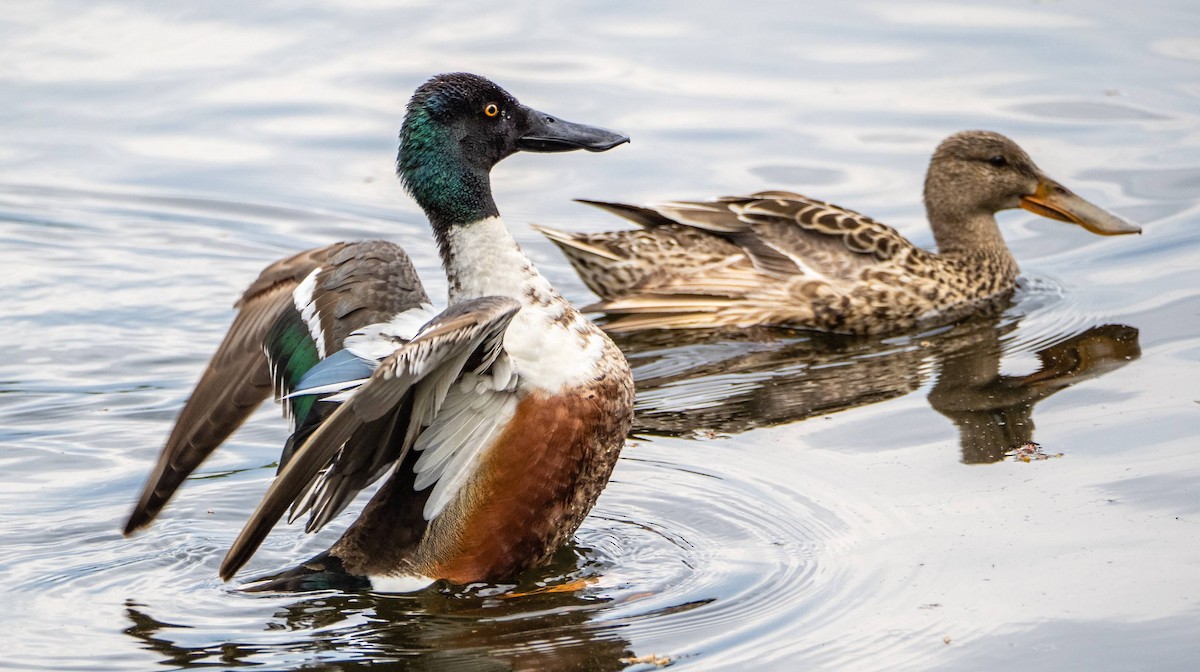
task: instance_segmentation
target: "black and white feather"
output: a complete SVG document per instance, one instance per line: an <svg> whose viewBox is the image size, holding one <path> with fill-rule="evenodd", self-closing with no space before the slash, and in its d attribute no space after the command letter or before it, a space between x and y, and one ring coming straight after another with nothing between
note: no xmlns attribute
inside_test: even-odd
<svg viewBox="0 0 1200 672"><path fill-rule="evenodd" d="M462 469L472 456L462 449L480 450L479 436L492 436L502 424L505 409L516 405L516 376L503 352L503 334L521 306L515 299L494 296L465 301L452 306L419 329L413 338L386 356L366 380L344 392L344 401L304 442L281 471L225 558L220 574L230 577L251 555L286 510L303 497L294 515L312 511L308 527L315 531L339 512L358 490L347 492L345 473L358 473L357 465L378 462L380 444L349 440L359 431L372 424L402 417L408 424L398 449L386 455L388 465L397 462L413 447L426 452L424 486L438 482L430 502L445 502ZM437 418L438 430L423 433ZM389 423L393 436L398 428Z"/></svg>

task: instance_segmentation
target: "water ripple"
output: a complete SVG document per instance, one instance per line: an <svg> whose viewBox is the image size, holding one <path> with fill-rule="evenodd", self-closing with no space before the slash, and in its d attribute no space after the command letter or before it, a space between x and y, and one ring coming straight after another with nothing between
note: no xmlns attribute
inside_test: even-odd
<svg viewBox="0 0 1200 672"><path fill-rule="evenodd" d="M252 6L28 3L1 22L0 137L0 430L0 571L4 576L6 664L23 669L128 669L210 667L499 670L740 669L1020 669L1193 664L1199 584L1195 452L1200 264L1195 7L1176 0L1134 10L1113 1L1025 8L995 6L678 2L637 5L393 3L312 3L283 12ZM569 201L575 196L638 202L783 188L853 206L930 245L919 194L929 155L940 138L963 128L992 128L1016 138L1047 170L1087 197L1143 224L1144 236L1109 240L1016 212L1000 219L1023 270L1023 286L1004 314L894 338L839 342L797 333L745 334L729 340L623 343L639 379L638 436L572 548L511 584L432 588L413 595L243 593L215 577L221 556L268 484L286 429L273 408L264 408L183 487L152 529L126 539L118 531L176 413L232 316L231 302L268 261L333 240L390 237L406 246L436 297L445 293L436 249L422 216L394 180L394 139L408 91L446 67L488 73L534 107L630 132L635 142L603 157L513 157L496 170L497 200L517 238L562 293L584 304L592 298L553 246L525 227L530 220L579 231L611 227L611 220ZM246 576L280 570L329 546L345 522L314 536L283 526L268 538ZM1004 457L1007 446L1034 439L1062 458L1023 462Z"/></svg>

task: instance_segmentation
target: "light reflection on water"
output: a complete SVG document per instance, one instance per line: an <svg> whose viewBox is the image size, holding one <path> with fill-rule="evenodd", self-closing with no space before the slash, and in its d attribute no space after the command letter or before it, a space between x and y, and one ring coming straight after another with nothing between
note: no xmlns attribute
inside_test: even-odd
<svg viewBox="0 0 1200 672"><path fill-rule="evenodd" d="M1005 5L726 3L569 6L313 3L288 9L145 3L27 4L0 21L0 268L0 348L0 573L4 575L6 665L29 669L144 669L154 664L354 668L390 661L417 669L652 669L665 661L686 669L1191 667L1200 623L1196 377L1200 355L1197 15L1187 2ZM894 339L849 341L775 332L724 339L625 342L641 383L639 433L572 549L515 585L431 590L414 596L241 594L215 579L217 562L267 485L285 431L273 408L264 408L191 480L149 532L124 540L117 531L177 411L231 317L231 301L268 261L333 240L390 237L410 250L433 296L445 293L435 250L422 218L391 177L395 135L407 94L431 73L462 68L488 74L536 108L629 132L634 143L602 156L513 157L496 170L497 201L522 244L570 299L591 298L558 253L524 225L531 221L573 230L608 230L612 219L569 201L578 196L636 202L786 188L833 200L891 223L921 244L931 244L918 195L928 153L949 132L982 126L1014 136L1050 174L1145 227L1142 238L1112 240L1011 213L1001 223L1026 276L1004 315ZM281 570L329 545L338 528L310 538L284 527L269 538L246 575ZM1000 457L1030 438L1064 457L1023 463Z"/></svg>

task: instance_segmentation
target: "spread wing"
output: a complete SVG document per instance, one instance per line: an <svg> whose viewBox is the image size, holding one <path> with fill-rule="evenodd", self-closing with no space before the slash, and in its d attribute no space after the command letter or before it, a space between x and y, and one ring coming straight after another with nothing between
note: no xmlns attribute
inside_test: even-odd
<svg viewBox="0 0 1200 672"><path fill-rule="evenodd" d="M416 467L421 488L437 482L426 503L427 516L465 476L464 468L469 459L497 431L498 423L515 405L515 377L503 352L503 334L520 307L517 301L503 297L486 297L452 306L422 327L412 340L402 344L310 434L281 471L226 556L219 573L227 580L247 561L285 511L297 504L295 516L311 510L310 530L325 524L366 482L345 475L363 471L346 465L394 463L415 446L423 452ZM404 432L393 433L400 445L381 446L354 441L355 434L374 423L385 422L404 416Z"/></svg>
<svg viewBox="0 0 1200 672"><path fill-rule="evenodd" d="M180 414L124 530L128 534L152 521L186 477L252 413L272 392L273 382L263 345L267 334L283 312L293 307L292 292L302 279L322 263L334 246L306 252L276 263L267 268L243 295L237 305L239 312Z"/></svg>
<svg viewBox="0 0 1200 672"><path fill-rule="evenodd" d="M181 412L124 530L126 535L151 522L190 473L238 428L273 390L280 396L320 359L338 350L344 337L356 329L428 301L405 252L396 245L376 240L351 244L341 243L310 250L272 264L251 284L237 304L238 314ZM311 399L288 401L284 409L301 426L313 408Z"/></svg>

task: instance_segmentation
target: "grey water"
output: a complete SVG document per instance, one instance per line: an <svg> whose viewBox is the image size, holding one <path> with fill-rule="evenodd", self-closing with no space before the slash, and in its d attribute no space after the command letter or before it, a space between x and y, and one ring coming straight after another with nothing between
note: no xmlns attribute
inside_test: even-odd
<svg viewBox="0 0 1200 672"><path fill-rule="evenodd" d="M801 669L926 670L1193 669L1200 656L1200 137L1200 13L1186 0L959 2L434 2L171 3L49 1L8 6L0 20L0 598L0 669L109 670L179 668L501 670ZM357 507L315 537L281 525L235 582L217 579L219 560L270 481L287 426L268 404L189 480L152 528L127 540L119 530L182 403L233 316L232 302L263 266L280 257L338 240L390 238L408 249L434 297L446 291L425 219L392 177L396 135L409 93L430 75L459 69L488 75L534 108L629 133L633 143L603 155L517 155L495 169L496 201L519 241L565 296L581 305L594 299L532 222L580 232L623 226L573 197L638 202L788 189L835 202L888 222L921 245L932 246L919 195L927 159L942 136L971 127L999 131L1018 141L1048 173L1091 200L1143 225L1143 236L1108 239L1019 211L999 217L1024 277L1005 313L893 338L852 340L767 330L715 337L647 334L620 339L639 380L636 430L598 506L556 561L504 585L442 586L411 595L239 593L240 580L289 567L332 543Z"/></svg>

